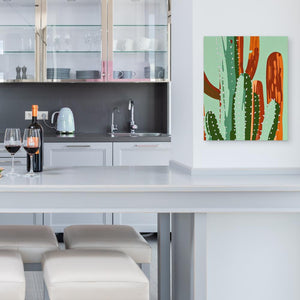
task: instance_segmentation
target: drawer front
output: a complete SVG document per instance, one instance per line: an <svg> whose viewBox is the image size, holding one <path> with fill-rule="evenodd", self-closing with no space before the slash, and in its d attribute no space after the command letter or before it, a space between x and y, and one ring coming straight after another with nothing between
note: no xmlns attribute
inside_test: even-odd
<svg viewBox="0 0 300 300"><path fill-rule="evenodd" d="M10 167L12 163L10 157L0 157L0 167ZM14 160L15 166L16 167L21 166L25 166L27 165L27 161L26 157L15 157L15 162Z"/></svg>
<svg viewBox="0 0 300 300"><path fill-rule="evenodd" d="M138 143L114 143L113 148L114 155L113 158L113 162L114 166L168 166L170 161L171 153L171 148L170 143Z"/></svg>
<svg viewBox="0 0 300 300"><path fill-rule="evenodd" d="M64 167L87 166L108 166L112 165L112 147L111 143L62 143L50 143L45 145L45 167Z"/></svg>

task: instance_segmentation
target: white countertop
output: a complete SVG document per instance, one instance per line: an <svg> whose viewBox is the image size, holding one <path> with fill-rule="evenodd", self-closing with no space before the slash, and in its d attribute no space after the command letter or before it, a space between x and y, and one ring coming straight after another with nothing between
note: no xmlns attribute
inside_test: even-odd
<svg viewBox="0 0 300 300"><path fill-rule="evenodd" d="M300 191L300 175L214 175L210 173L209 175L196 175L192 176L175 169L167 167L74 167L72 168L56 168L45 170L36 178L26 178L22 176L14 178L8 177L4 177L0 179L0 192L43 192L63 191L94 192L226 192L267 191L271 192L282 191L292 191L296 192ZM26 174L23 168L19 173Z"/></svg>
<svg viewBox="0 0 300 300"><path fill-rule="evenodd" d="M46 170L36 178L26 178L22 176L16 178L4 177L0 179L0 212L26 212L30 213L71 212L75 213L128 212L206 213L249 212L300 212L300 175L213 175L215 174L192 176L174 168L164 167L75 167L73 168L55 168ZM26 171L22 169L23 175Z"/></svg>

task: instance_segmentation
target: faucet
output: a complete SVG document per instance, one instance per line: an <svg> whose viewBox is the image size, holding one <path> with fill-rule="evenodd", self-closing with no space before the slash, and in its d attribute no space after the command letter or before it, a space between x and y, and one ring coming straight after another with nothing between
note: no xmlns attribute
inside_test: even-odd
<svg viewBox="0 0 300 300"><path fill-rule="evenodd" d="M118 130L118 127L116 123L115 125L115 115L116 111L118 113L120 112L119 107L114 107L112 111L111 122L111 135L113 136L115 132L119 131Z"/></svg>
<svg viewBox="0 0 300 300"><path fill-rule="evenodd" d="M135 134L135 130L139 129L138 128L137 124L135 124L134 117L134 101L131 99L129 99L129 102L128 109L131 113L130 121L129 125L130 131L131 134Z"/></svg>

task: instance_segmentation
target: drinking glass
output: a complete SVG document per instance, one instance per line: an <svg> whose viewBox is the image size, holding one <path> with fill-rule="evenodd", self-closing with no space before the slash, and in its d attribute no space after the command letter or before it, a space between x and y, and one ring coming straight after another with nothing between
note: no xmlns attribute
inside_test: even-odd
<svg viewBox="0 0 300 300"><path fill-rule="evenodd" d="M7 128L5 131L4 141L4 145L6 149L11 155L12 160L11 167L11 171L6 175L13 176L19 176L19 174L15 172L14 165L14 157L15 155L21 147L21 132L19 128Z"/></svg>
<svg viewBox="0 0 300 300"><path fill-rule="evenodd" d="M38 152L41 142L40 137L40 130L38 129L26 129L24 130L23 141L23 146L26 152L29 154L30 158L30 171L24 176L29 177L36 177L39 175L36 175L33 171L33 155L37 152Z"/></svg>

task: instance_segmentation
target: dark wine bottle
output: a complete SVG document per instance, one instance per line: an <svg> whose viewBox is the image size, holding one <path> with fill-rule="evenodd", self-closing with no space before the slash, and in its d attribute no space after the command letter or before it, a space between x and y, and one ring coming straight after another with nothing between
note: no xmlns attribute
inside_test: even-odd
<svg viewBox="0 0 300 300"><path fill-rule="evenodd" d="M39 148L35 154L33 156L33 171L36 172L42 172L43 170L43 148L44 132L43 127L39 124L37 120L38 110L38 105L32 105L32 122L29 126L28 128L33 129L39 129L40 131L41 144ZM27 153L27 169L29 172L30 168L30 157Z"/></svg>

